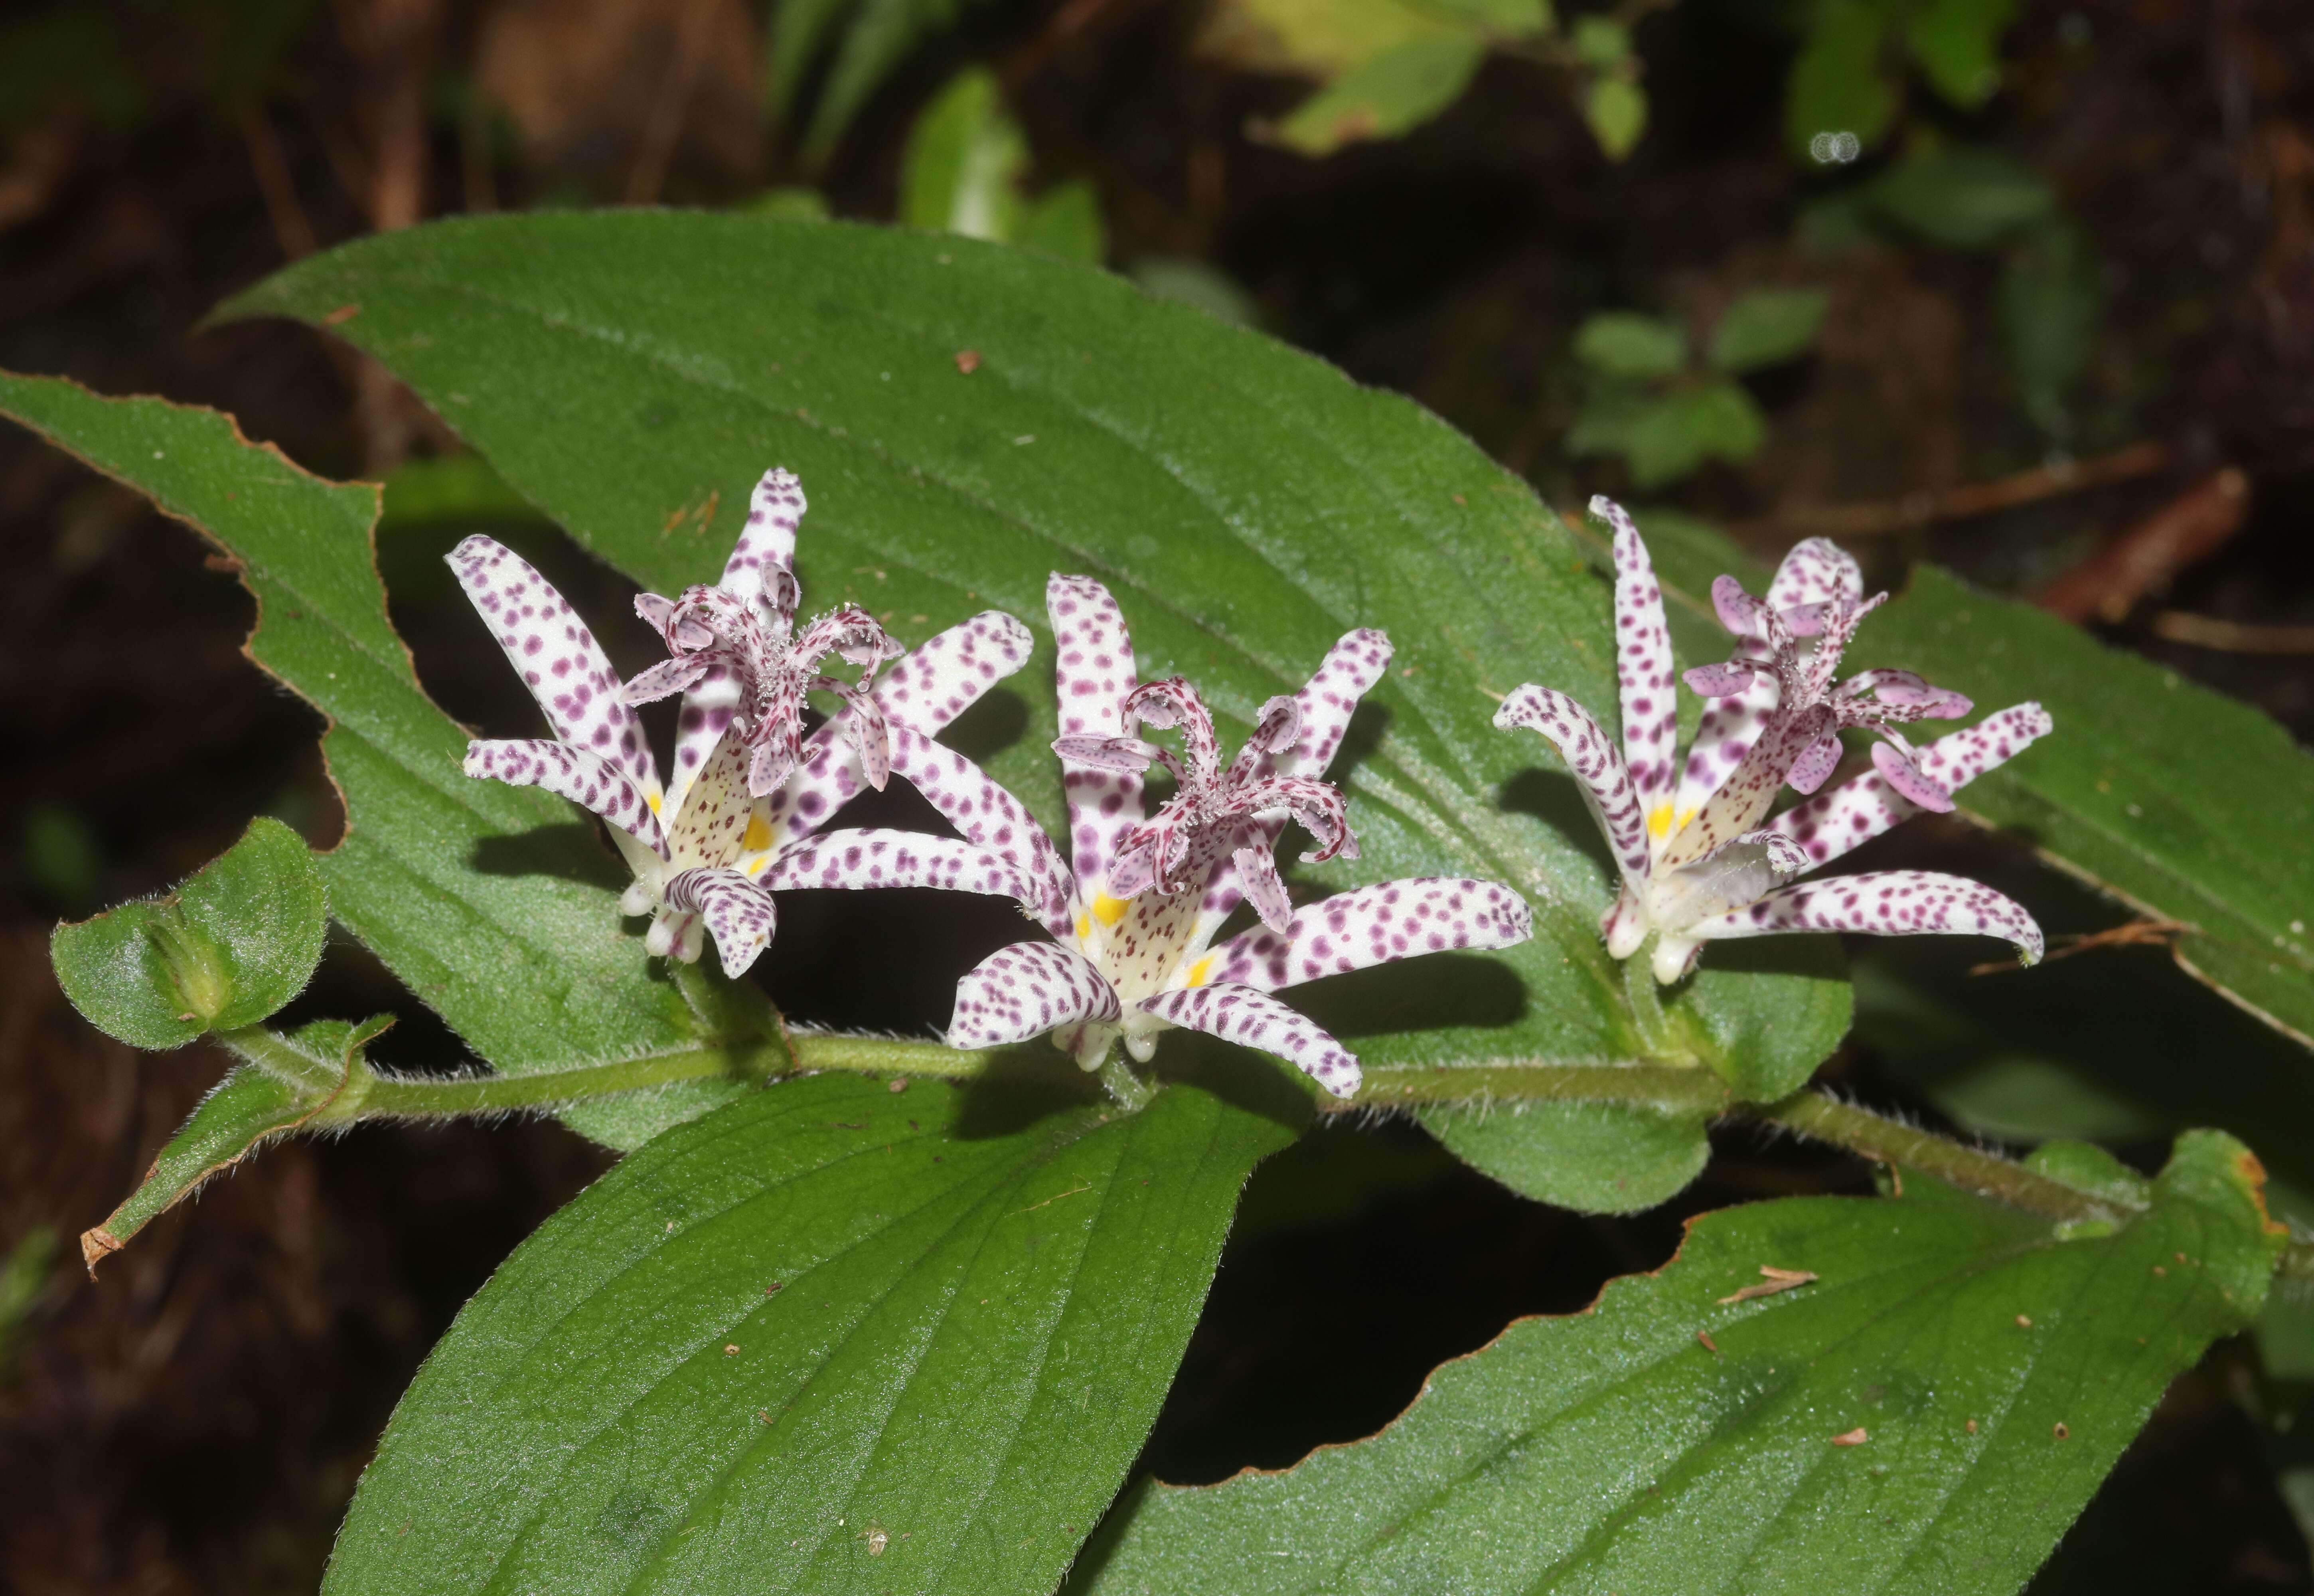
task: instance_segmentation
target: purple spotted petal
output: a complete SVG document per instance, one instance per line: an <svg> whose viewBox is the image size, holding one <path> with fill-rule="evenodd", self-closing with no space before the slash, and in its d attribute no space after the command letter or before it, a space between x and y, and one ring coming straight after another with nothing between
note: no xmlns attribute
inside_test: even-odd
<svg viewBox="0 0 2314 1596"><path fill-rule="evenodd" d="M1161 992L1141 1001L1137 1007L1166 1021L1285 1058L1336 1098L1354 1097L1363 1082L1358 1060L1321 1027L1275 998L1250 986L1227 983Z"/></svg>
<svg viewBox="0 0 2314 1596"><path fill-rule="evenodd" d="M746 524L728 560L720 585L742 599L757 604L764 620L791 620L800 604L800 591L793 569L799 525L808 507L799 479L790 472L776 468L766 472L752 492Z"/></svg>
<svg viewBox="0 0 2314 1596"><path fill-rule="evenodd" d="M740 701L741 691L737 678L723 665L712 664L689 687L677 717L677 729L668 783L668 802L679 806L688 788L729 725Z"/></svg>
<svg viewBox="0 0 2314 1596"><path fill-rule="evenodd" d="M1289 927L1294 916L1291 900L1276 868L1273 851L1267 846L1248 845L1232 850L1232 882L1266 927L1279 932Z"/></svg>
<svg viewBox="0 0 2314 1596"><path fill-rule="evenodd" d="M1831 706L1818 703L1790 715L1780 711L1771 716L1734 770L1712 791L1692 820L1676 833L1658 858L1659 867L1677 867L1706 856L1729 841L1754 830L1766 816L1794 764L1836 727Z"/></svg>
<svg viewBox="0 0 2314 1596"><path fill-rule="evenodd" d="M599 645L566 600L526 561L490 538L477 534L462 541L446 558L461 586L543 709L559 740L612 763L647 797L661 796L659 777L635 718L620 696L619 683Z"/></svg>
<svg viewBox="0 0 2314 1596"><path fill-rule="evenodd" d="M667 853L662 830L645 797L622 768L596 755L556 741L538 740L477 741L470 744L463 765L468 777L496 780L515 786L536 786L569 799L599 816L664 859Z"/></svg>
<svg viewBox="0 0 2314 1596"><path fill-rule="evenodd" d="M1762 603L1744 591L1739 580L1733 576L1724 574L1714 579L1710 591L1715 610L1723 626L1740 639L1760 636L1764 629Z"/></svg>
<svg viewBox="0 0 2314 1596"><path fill-rule="evenodd" d="M1392 656L1392 645L1385 634L1376 629L1357 629L1341 637L1294 698L1297 728L1290 769L1280 757L1269 768L1280 773L1316 778L1323 775L1336 754L1358 703L1383 675Z"/></svg>
<svg viewBox="0 0 2314 1596"><path fill-rule="evenodd" d="M1012 945L993 954L959 981L947 1042L955 1048L980 1048L1004 1045L1079 1022L1114 1022L1123 1013L1116 992L1088 959L1073 948L1052 943L1030 942Z"/></svg>
<svg viewBox="0 0 2314 1596"><path fill-rule="evenodd" d="M1153 743L1133 736L1099 736L1080 735L1055 738L1052 745L1055 753L1065 763L1080 764L1108 772L1143 772L1163 757L1164 750Z"/></svg>
<svg viewBox="0 0 2314 1596"><path fill-rule="evenodd" d="M1313 779L1322 775L1334 759L1359 702L1384 674L1394 651L1388 636L1377 629L1360 629L1343 634L1293 701L1296 730L1291 745L1253 762L1255 776L1292 775ZM1209 937L1236 907L1243 894L1233 856L1239 848L1274 850L1285 826L1284 819L1250 821L1208 880L1197 937ZM1268 745L1277 699L1264 706L1254 740Z"/></svg>
<svg viewBox="0 0 2314 1596"><path fill-rule="evenodd" d="M772 889L853 889L923 887L1011 897L1028 904L1036 888L1020 869L985 850L958 840L898 830L861 828L828 833L780 851L757 879Z"/></svg>
<svg viewBox="0 0 2314 1596"><path fill-rule="evenodd" d="M1014 867L1033 887L1031 904L1036 918L1056 936L1069 936L1072 927L1069 904L1073 882L1052 842L1021 804L972 761L909 727L892 726L888 736L894 770L919 790L967 840Z"/></svg>
<svg viewBox="0 0 2314 1596"><path fill-rule="evenodd" d="M1019 669L1032 651L1033 637L1023 623L1001 612L988 611L940 633L879 674L872 692L889 726L905 726L929 737L940 731L995 683ZM805 739L798 769L762 808L767 830L776 838L791 842L816 833L867 786L857 749L833 720Z"/></svg>
<svg viewBox="0 0 2314 1596"><path fill-rule="evenodd" d="M2024 964L2034 964L2041 958L2045 943L2039 927L2019 904L1991 888L1959 877L1917 871L1891 871L1799 883L1777 889L1751 904L1691 928L1688 935L1700 939L1728 939L1798 931L1843 931L1886 935L1978 934L2001 937L2015 945Z"/></svg>
<svg viewBox="0 0 2314 1596"><path fill-rule="evenodd" d="M1515 945L1532 935L1532 913L1519 895L1499 884L1453 878L1412 878L1362 887L1332 896L1297 913L1282 930L1257 927L1219 946L1212 979L1269 991L1422 954L1460 948L1494 949Z"/></svg>
<svg viewBox="0 0 2314 1596"><path fill-rule="evenodd" d="M620 688L620 697L628 705L642 705L689 690L704 678L713 666L711 661L693 656L682 656L663 660L631 677Z"/></svg>
<svg viewBox="0 0 2314 1596"><path fill-rule="evenodd" d="M1877 772L1899 795L1925 810L1940 813L1949 812L1956 807L1952 796L1945 787L1927 775L1906 752L1889 743L1875 743L1870 753Z"/></svg>
<svg viewBox="0 0 2314 1596"><path fill-rule="evenodd" d="M1612 551L1616 572L1614 611L1623 757L1632 788L1643 816L1672 800L1678 773L1675 663L1665 615L1660 585L1638 528L1622 508L1603 496L1591 500L1590 513L1613 528Z"/></svg>
<svg viewBox="0 0 2314 1596"><path fill-rule="evenodd" d="M1128 735L1123 703L1137 684L1133 649L1121 612L1106 587L1092 578L1055 574L1047 582L1047 606L1056 648L1055 673L1060 735L1111 737ZM1071 860L1082 893L1088 899L1099 889L1109 859L1123 833L1144 820L1143 781L1139 775L1063 760L1063 778L1069 815Z"/></svg>
<svg viewBox="0 0 2314 1596"><path fill-rule="evenodd" d="M698 868L678 873L668 879L663 894L669 909L699 913L715 942L725 974L734 979L745 973L768 944L776 926L776 906L769 893L736 870Z"/></svg>
<svg viewBox="0 0 2314 1596"><path fill-rule="evenodd" d="M1643 882L1651 869L1645 821L1621 755L1615 750L1590 713L1565 694L1527 683L1509 693L1494 717L1494 725L1503 729L1524 726L1549 740L1566 762L1627 879Z"/></svg>
<svg viewBox="0 0 2314 1596"><path fill-rule="evenodd" d="M1814 865L1826 863L1922 811L1875 770L1785 813L1776 822L1805 849ZM2038 703L2027 702L1996 712L1975 726L1948 735L1915 751L1914 760L1921 772L1949 794L2004 763L2053 728L2050 718Z"/></svg>
<svg viewBox="0 0 2314 1596"><path fill-rule="evenodd" d="M667 824L668 855L678 867L703 866L720 869L736 864L746 844L746 832L754 804L744 781L746 753L736 733L721 740L687 790L682 805Z"/></svg>
<svg viewBox="0 0 2314 1596"><path fill-rule="evenodd" d="M1861 570L1854 558L1825 538L1810 538L1794 546L1785 557L1767 593L1767 604L1785 614L1786 622L1796 637L1811 637L1821 630L1823 606L1837 598L1859 603L1865 594ZM1796 619L1790 613L1798 608L1813 613Z"/></svg>
<svg viewBox="0 0 2314 1596"><path fill-rule="evenodd" d="M1650 833L1650 840L1658 857L1666 851L1675 829L1701 810L1710 797L1738 767L1767 724L1780 695L1773 673L1762 671L1739 694L1707 703L1687 755L1675 803L1674 823L1661 838Z"/></svg>
<svg viewBox="0 0 2314 1596"><path fill-rule="evenodd" d="M1683 679L1689 687L1701 696L1718 698L1735 696L1745 692L1762 675L1761 668L1746 661L1732 660L1693 667L1684 673Z"/></svg>
<svg viewBox="0 0 2314 1596"><path fill-rule="evenodd" d="M1843 745L1836 733L1828 732L1804 749L1787 774L1786 783L1804 796L1815 792L1836 767L1843 753Z"/></svg>

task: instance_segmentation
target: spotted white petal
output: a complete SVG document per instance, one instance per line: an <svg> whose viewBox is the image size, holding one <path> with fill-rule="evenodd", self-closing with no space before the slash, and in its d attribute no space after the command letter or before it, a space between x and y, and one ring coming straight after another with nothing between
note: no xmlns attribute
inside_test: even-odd
<svg viewBox="0 0 2314 1596"><path fill-rule="evenodd" d="M2043 957L2044 938L2036 923L2020 904L1987 886L1966 878L1929 872L1889 871L1799 883L1779 888L1750 904L1693 926L1688 934L1698 939L1721 939L1797 931L1845 931L1884 935L1971 934L2001 937L2015 945L2023 962L2030 966Z"/></svg>
<svg viewBox="0 0 2314 1596"><path fill-rule="evenodd" d="M1313 1021L1264 992L1247 984L1218 983L1192 989L1167 991L1141 1001L1137 1008L1170 1024L1194 1029L1285 1058L1338 1098L1354 1097L1362 1084L1362 1070L1356 1058Z"/></svg>
<svg viewBox="0 0 2314 1596"><path fill-rule="evenodd" d="M1564 693L1527 683L1508 693L1493 719L1497 728L1521 727L1538 732L1558 750L1576 779L1576 784L1600 826L1626 879L1643 882L1651 869L1646 823L1623 759L1589 712Z"/></svg>
<svg viewBox="0 0 2314 1596"><path fill-rule="evenodd" d="M529 563L488 536L477 534L464 539L446 557L462 587L543 710L559 741L615 764L647 799L662 798L660 780L638 722L621 695L620 683L596 639L567 602Z"/></svg>
<svg viewBox="0 0 2314 1596"><path fill-rule="evenodd" d="M921 887L1006 896L1029 904L1034 894L1034 886L1017 868L985 850L958 840L894 829L860 828L826 833L780 851L756 879L771 889L851 889Z"/></svg>
<svg viewBox="0 0 2314 1596"><path fill-rule="evenodd" d="M1811 538L1796 544L1785 557L1766 594L1768 605L1783 612L1824 605L1836 599L1860 603L1865 592L1861 569L1853 557L1825 538ZM1787 621L1795 635L1806 638L1820 629L1820 619L1813 627L1805 615L1796 622Z"/></svg>
<svg viewBox="0 0 2314 1596"><path fill-rule="evenodd" d="M1621 507L1602 496L1591 500L1591 514L1612 528L1612 555L1615 567L1614 613L1623 758L1640 811L1652 823L1656 810L1672 803L1678 774L1676 667L1664 610L1661 586L1636 525Z"/></svg>
<svg viewBox="0 0 2314 1596"><path fill-rule="evenodd" d="M800 521L808 507L799 479L791 472L776 468L766 472L752 492L746 523L729 559L719 585L758 607L758 613L766 622L792 617L800 604L800 591L793 569Z"/></svg>
<svg viewBox="0 0 2314 1596"><path fill-rule="evenodd" d="M1116 737L1130 734L1124 714L1125 701L1136 688L1136 673L1131 642L1120 609L1108 591L1093 578L1055 573L1047 583L1048 614L1055 639L1059 732L1064 736ZM1089 903L1101 888L1110 858L1124 833L1144 819L1141 775L1063 758L1062 764L1070 833L1068 854L1082 896Z"/></svg>
<svg viewBox="0 0 2314 1596"><path fill-rule="evenodd" d="M1012 617L992 609L939 633L878 674L872 693L890 726L906 726L929 737L938 733L999 682L1026 664L1034 645L1029 629ZM747 864L762 869L772 849L815 834L841 807L868 787L858 748L838 722L830 720L804 740L799 766L780 791L757 803Z"/></svg>
<svg viewBox="0 0 2314 1596"><path fill-rule="evenodd" d="M993 953L959 982L947 1041L957 1048L994 1047L1022 1041L1054 1029L1090 1022L1115 1022L1123 1013L1115 990L1086 957L1073 948L1046 941L1015 944Z"/></svg>
<svg viewBox="0 0 2314 1596"><path fill-rule="evenodd" d="M767 946L776 927L776 906L769 893L738 872L729 869L697 869L682 871L670 877L664 889L664 899L670 911L697 913L714 939L724 973L734 979L746 972ZM694 940L688 953L677 952L686 961L698 956Z"/></svg>
<svg viewBox="0 0 2314 1596"><path fill-rule="evenodd" d="M1494 949L1515 945L1532 935L1532 913L1520 896L1499 884L1461 878L1425 877L1388 882L1346 891L1300 910L1281 931L1258 927L1223 943L1209 956L1209 979L1269 991L1419 955L1455 949Z"/></svg>
<svg viewBox="0 0 2314 1596"><path fill-rule="evenodd" d="M645 796L620 766L590 753L548 739L474 741L469 745L463 768L468 777L496 780L513 786L534 786L557 794L596 814L657 856L665 857L667 843Z"/></svg>
<svg viewBox="0 0 2314 1596"><path fill-rule="evenodd" d="M893 726L889 740L893 769L917 789L966 839L1014 868L1032 889L1028 903L1035 917L1057 937L1070 934L1070 876L1049 838L1017 798L968 758L909 727Z"/></svg>
<svg viewBox="0 0 2314 1596"><path fill-rule="evenodd" d="M1924 810L1903 796L1875 770L1785 813L1775 823L1805 849L1813 863L1823 865ZM1915 762L1922 772L1949 794L2008 761L2053 728L2052 719L2037 702L2027 701L1996 712L1973 727L1949 734L1915 751Z"/></svg>

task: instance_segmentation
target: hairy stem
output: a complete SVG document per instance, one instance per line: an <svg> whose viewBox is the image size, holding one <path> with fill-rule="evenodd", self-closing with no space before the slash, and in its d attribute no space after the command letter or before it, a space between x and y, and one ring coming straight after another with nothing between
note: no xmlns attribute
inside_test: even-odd
<svg viewBox="0 0 2314 1596"><path fill-rule="evenodd" d="M1956 1187L2059 1221L2124 1219L2135 1210L2083 1192L1996 1156L1886 1117L1819 1092L1804 1091L1779 1103L1740 1109L1746 1116L1778 1124L1889 1166L1914 1169Z"/></svg>
<svg viewBox="0 0 2314 1596"><path fill-rule="evenodd" d="M1357 1100L1320 1099L1320 1112L1524 1100L1612 1103L1663 1112L1745 1119L1786 1129L1894 1168L1906 1168L2056 1222L2127 1219L2133 1209L2036 1173L1998 1155L1901 1123L1820 1092L1805 1090L1774 1104L1740 1104L1722 1079L1708 1069L1657 1064L1545 1065L1508 1061L1457 1067L1372 1067ZM754 1083L795 1071L829 1070L967 1080L990 1074L1000 1052L954 1050L936 1042L807 1032L741 1045L709 1046L532 1074L420 1078L377 1074L356 1056L351 1069L317 1059L259 1027L218 1036L247 1061L311 1092L320 1105L309 1124L341 1124L366 1117L448 1117L543 1107L701 1079ZM1146 1101L1155 1086L1114 1058L1100 1079L1127 1108ZM2314 1244L2297 1243L2287 1248L2279 1265L2285 1277L2314 1280Z"/></svg>

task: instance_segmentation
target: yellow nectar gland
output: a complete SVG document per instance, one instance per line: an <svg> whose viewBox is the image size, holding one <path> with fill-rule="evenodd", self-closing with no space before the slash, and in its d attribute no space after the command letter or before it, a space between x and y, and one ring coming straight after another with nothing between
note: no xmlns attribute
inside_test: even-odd
<svg viewBox="0 0 2314 1596"><path fill-rule="evenodd" d="M1696 811L1691 808L1675 813L1673 804L1665 803L1656 806L1648 817L1648 831L1655 839L1661 840L1675 832L1683 830L1686 824L1693 819Z"/></svg>
<svg viewBox="0 0 2314 1596"><path fill-rule="evenodd" d="M1130 906L1129 901L1114 897L1104 892L1097 894L1091 907L1091 913L1106 926L1113 928L1122 920Z"/></svg>
<svg viewBox="0 0 2314 1596"><path fill-rule="evenodd" d="M1217 955L1209 954L1196 962L1188 972L1185 982L1186 987L1194 989L1204 985L1209 978Z"/></svg>
<svg viewBox="0 0 2314 1596"><path fill-rule="evenodd" d="M761 851L772 846L774 835L773 830L760 813L751 815L742 839L742 850L750 852Z"/></svg>

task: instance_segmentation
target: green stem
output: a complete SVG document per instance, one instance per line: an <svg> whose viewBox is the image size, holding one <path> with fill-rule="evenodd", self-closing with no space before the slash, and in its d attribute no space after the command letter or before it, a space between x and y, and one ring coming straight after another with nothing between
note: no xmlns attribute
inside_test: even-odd
<svg viewBox="0 0 2314 1596"><path fill-rule="evenodd" d="M1321 1112L1487 1101L1543 1100L1616 1104L1663 1112L1744 1118L1788 1129L1886 1165L1917 1171L1957 1187L2058 1222L2127 1218L2131 1210L2000 1158L1811 1090L1767 1105L1738 1103L1721 1078L1706 1069L1665 1065L1547 1065L1506 1062L1438 1068L1373 1067L1356 1101L1321 1100ZM826 1070L966 1080L990 1074L999 1052L954 1050L934 1042L805 1032L744 1045L703 1047L534 1074L425 1079L377 1074L356 1058L353 1069L311 1056L260 1027L218 1035L241 1057L311 1094L319 1105L309 1124L341 1124L373 1116L436 1118L543 1107L690 1080L720 1079L753 1083L795 1071ZM1128 1108L1146 1102L1156 1089L1117 1055L1100 1071L1102 1082ZM2314 1243L2287 1248L2279 1265L2285 1277L2314 1280Z"/></svg>
<svg viewBox="0 0 2314 1596"><path fill-rule="evenodd" d="M2136 1210L2089 1195L2009 1161L1873 1113L1821 1093L1804 1091L1776 1104L1744 1107L1739 1111L1747 1116L1779 1124L1889 1166L1913 1169L1959 1188L2060 1222L2124 1218Z"/></svg>
<svg viewBox="0 0 2314 1596"><path fill-rule="evenodd" d="M1508 1063L1431 1068L1368 1067L1364 1085L1356 1100L1326 1099L1320 1111L1338 1112L1373 1107L1500 1100L1545 1100L1608 1102L1677 1112L1717 1115L1736 1107L1732 1093L1721 1079L1708 1070L1666 1065L1549 1065Z"/></svg>
<svg viewBox="0 0 2314 1596"><path fill-rule="evenodd" d="M1673 1057L1669 1026L1662 1008L1658 986L1653 972L1654 940L1653 937L1635 954L1622 962L1626 1000L1633 1017L1642 1051L1649 1059Z"/></svg>
<svg viewBox="0 0 2314 1596"><path fill-rule="evenodd" d="M1156 1089L1135 1071L1119 1048L1112 1047L1098 1071L1100 1080L1114 1099L1128 1111L1139 1111L1154 1098Z"/></svg>

